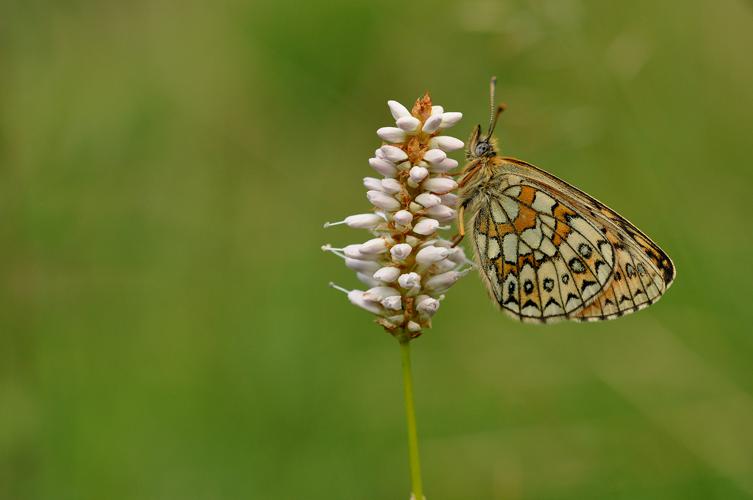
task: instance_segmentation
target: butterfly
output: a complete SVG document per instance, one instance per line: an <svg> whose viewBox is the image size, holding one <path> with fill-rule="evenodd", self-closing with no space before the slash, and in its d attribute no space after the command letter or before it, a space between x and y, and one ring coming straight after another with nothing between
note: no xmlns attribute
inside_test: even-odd
<svg viewBox="0 0 753 500"><path fill-rule="evenodd" d="M593 321L613 319L649 306L664 294L675 278L675 268L669 256L645 234L619 214L589 195L549 173L519 159L500 156L497 140L492 135L499 116L506 106L494 106L495 77L491 79L490 90L492 109L488 132L482 136L480 124L473 130L466 154L468 162L461 172L458 218L458 233L453 242L456 246L465 235L464 215L469 214L472 237L478 269L491 297L505 313L524 322L547 323L559 320Z"/></svg>

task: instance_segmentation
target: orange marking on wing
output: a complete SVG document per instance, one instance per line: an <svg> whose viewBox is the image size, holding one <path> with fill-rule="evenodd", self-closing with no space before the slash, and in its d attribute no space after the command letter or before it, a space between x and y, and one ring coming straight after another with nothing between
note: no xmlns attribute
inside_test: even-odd
<svg viewBox="0 0 753 500"><path fill-rule="evenodd" d="M565 215L575 216L578 213L565 206L560 204L555 207L553 214L556 220L555 233L553 236L552 241L555 246L558 246L567 238L571 231L569 226L565 222Z"/></svg>
<svg viewBox="0 0 753 500"><path fill-rule="evenodd" d="M478 226L478 231L483 234L489 237L496 237L503 236L509 233L515 231L512 225L508 223L495 224L493 219L484 217L486 218L481 219Z"/></svg>
<svg viewBox="0 0 753 500"><path fill-rule="evenodd" d="M567 239L568 235L571 233L569 226L557 220L555 227L555 233L552 238L552 243L556 246L560 246L563 240Z"/></svg>
<svg viewBox="0 0 753 500"><path fill-rule="evenodd" d="M524 205L519 205L519 211L518 215L514 221L514 225L517 232L520 233L526 229L529 228L535 227L536 223L536 211Z"/></svg>
<svg viewBox="0 0 753 500"><path fill-rule="evenodd" d="M530 264L533 268L537 268L535 261L533 253L523 254L518 256L518 269L522 269L526 263Z"/></svg>
<svg viewBox="0 0 753 500"><path fill-rule="evenodd" d="M520 193L517 198L524 204L528 205L532 205L535 195L536 191L533 187L526 185L522 185Z"/></svg>
<svg viewBox="0 0 753 500"><path fill-rule="evenodd" d="M496 230L499 236L503 236L514 231L513 226L508 223L497 224Z"/></svg>
<svg viewBox="0 0 753 500"><path fill-rule="evenodd" d="M507 262L501 257L494 260L494 264L496 269L498 278L500 282L503 281L505 276L511 273L517 274L517 268L515 264Z"/></svg>
<svg viewBox="0 0 753 500"><path fill-rule="evenodd" d="M620 242L619 238L613 233L609 230L605 235L609 242L613 244L614 245L621 243Z"/></svg>
<svg viewBox="0 0 753 500"><path fill-rule="evenodd" d="M560 204L555 207L554 212L554 217L560 220L565 221L565 215L575 216L577 213L569 208Z"/></svg>
<svg viewBox="0 0 753 500"><path fill-rule="evenodd" d="M538 289L535 285L534 287L530 293L526 293L525 291L521 289L522 293L523 293L527 296L525 297L532 299L536 304L540 306L541 305L541 301Z"/></svg>

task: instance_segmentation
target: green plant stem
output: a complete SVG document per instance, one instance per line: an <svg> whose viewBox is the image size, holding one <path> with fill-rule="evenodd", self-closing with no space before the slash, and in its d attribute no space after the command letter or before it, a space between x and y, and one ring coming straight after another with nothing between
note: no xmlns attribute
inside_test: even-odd
<svg viewBox="0 0 753 500"><path fill-rule="evenodd" d="M423 500L423 490L420 465L417 430L413 397L413 391L410 356L410 342L408 338L399 339L401 351L403 380L405 401L408 436L409 459L412 488L412 493L416 500Z"/></svg>

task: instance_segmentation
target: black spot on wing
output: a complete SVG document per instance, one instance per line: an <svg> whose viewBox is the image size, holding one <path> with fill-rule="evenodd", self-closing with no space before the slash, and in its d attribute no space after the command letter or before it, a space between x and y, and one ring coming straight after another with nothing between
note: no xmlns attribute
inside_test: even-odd
<svg viewBox="0 0 753 500"><path fill-rule="evenodd" d="M632 264L628 262L625 266L626 275L630 278L631 278L635 277L636 273L634 268Z"/></svg>
<svg viewBox="0 0 753 500"><path fill-rule="evenodd" d="M581 292L583 292L587 287L598 284L594 281L588 280L583 280L582 284L581 285Z"/></svg>
<svg viewBox="0 0 753 500"><path fill-rule="evenodd" d="M577 274L585 273L586 269L582 261L578 257L574 257L567 263L570 270Z"/></svg>
<svg viewBox="0 0 753 500"><path fill-rule="evenodd" d="M560 307L562 307L561 306L557 300L556 300L552 297L550 297L544 307L545 309L552 304L554 304Z"/></svg>
<svg viewBox="0 0 753 500"><path fill-rule="evenodd" d="M531 299L527 299L527 300L523 305L521 309L525 309L527 307L532 306L538 309L538 304L532 300Z"/></svg>
<svg viewBox="0 0 753 500"><path fill-rule="evenodd" d="M583 257L587 259L592 255L592 250L591 246L585 243L581 243L578 247L578 253Z"/></svg>

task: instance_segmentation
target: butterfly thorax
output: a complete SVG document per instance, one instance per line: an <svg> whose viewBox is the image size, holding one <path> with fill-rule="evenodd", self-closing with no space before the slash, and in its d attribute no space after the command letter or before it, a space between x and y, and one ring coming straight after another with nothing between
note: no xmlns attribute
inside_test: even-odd
<svg viewBox="0 0 753 500"><path fill-rule="evenodd" d="M492 158L477 160L477 165L469 164L470 168L460 182L461 187L459 192L460 202L466 209L469 213L473 213L475 206L481 201L487 198L491 193L496 192L507 187L504 173L503 162L498 156Z"/></svg>
<svg viewBox="0 0 753 500"><path fill-rule="evenodd" d="M459 197L461 204L472 213L479 201L485 199L492 192L504 187L504 161L499 155L499 145L496 137L480 137L480 127L476 127L469 140L466 156L468 162L461 172Z"/></svg>

